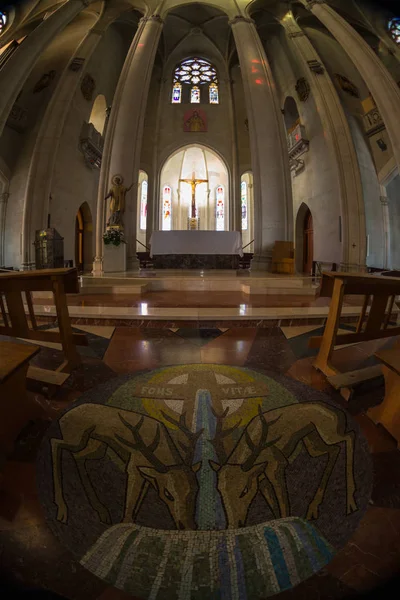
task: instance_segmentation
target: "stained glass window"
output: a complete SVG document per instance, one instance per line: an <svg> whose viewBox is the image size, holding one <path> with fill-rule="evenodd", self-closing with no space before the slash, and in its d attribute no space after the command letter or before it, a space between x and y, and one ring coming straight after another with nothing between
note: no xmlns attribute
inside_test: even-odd
<svg viewBox="0 0 400 600"><path fill-rule="evenodd" d="M6 26L7 22L7 15L5 12L1 11L0 12L0 36Z"/></svg>
<svg viewBox="0 0 400 600"><path fill-rule="evenodd" d="M171 214L171 196L172 198L171 188L168 186L164 186L163 191L163 204L162 219L163 217L162 224L162 230L171 230L172 221Z"/></svg>
<svg viewBox="0 0 400 600"><path fill-rule="evenodd" d="M145 231L147 226L147 205L148 187L148 183L146 180L141 183L141 191L140 214L140 229Z"/></svg>
<svg viewBox="0 0 400 600"><path fill-rule="evenodd" d="M200 88L197 86L193 86L191 89L191 103L200 103Z"/></svg>
<svg viewBox="0 0 400 600"><path fill-rule="evenodd" d="M248 228L248 189L246 181L242 181L241 184L241 207L242 231L246 231Z"/></svg>
<svg viewBox="0 0 400 600"><path fill-rule="evenodd" d="M400 45L400 17L396 17L392 19L391 19L388 24L388 29L391 36L396 43Z"/></svg>
<svg viewBox="0 0 400 600"><path fill-rule="evenodd" d="M180 103L182 100L182 85L186 84L191 86L191 103L200 103L200 85L209 85L209 102L213 104L218 104L219 100L218 93L218 79L216 69L209 61L198 58L191 58L183 61L175 68L173 82L172 103Z"/></svg>
<svg viewBox="0 0 400 600"><path fill-rule="evenodd" d="M218 87L216 83L211 83L209 87L209 100L210 104L218 104L219 100Z"/></svg>
<svg viewBox="0 0 400 600"><path fill-rule="evenodd" d="M222 186L218 186L216 192L216 231L224 231L225 227L224 210L224 189Z"/></svg>
<svg viewBox="0 0 400 600"><path fill-rule="evenodd" d="M174 83L172 95L172 103L181 103L182 90L182 86L179 82L175 82L177 83Z"/></svg>
<svg viewBox="0 0 400 600"><path fill-rule="evenodd" d="M190 59L186 59L177 66L174 72L174 84L177 82L192 84L218 83L216 68L209 62L203 59L195 58Z"/></svg>

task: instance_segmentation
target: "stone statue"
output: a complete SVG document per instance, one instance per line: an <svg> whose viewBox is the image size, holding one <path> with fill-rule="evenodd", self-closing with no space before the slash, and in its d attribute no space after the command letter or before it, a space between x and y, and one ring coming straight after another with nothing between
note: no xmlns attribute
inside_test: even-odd
<svg viewBox="0 0 400 600"><path fill-rule="evenodd" d="M127 192L133 187L133 183L128 187L123 186L123 177L120 175L114 175L112 179L112 186L105 199L111 198L110 203L110 216L107 225L109 227L123 227L122 219L122 215L125 209L125 199Z"/></svg>

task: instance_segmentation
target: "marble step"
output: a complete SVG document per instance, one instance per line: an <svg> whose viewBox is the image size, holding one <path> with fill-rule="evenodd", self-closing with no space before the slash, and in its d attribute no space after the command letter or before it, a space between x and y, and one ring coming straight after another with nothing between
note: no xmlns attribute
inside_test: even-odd
<svg viewBox="0 0 400 600"><path fill-rule="evenodd" d="M150 290L149 284L144 283L132 285L132 284L125 285L104 283L103 285L98 284L90 285L86 284L80 287L80 293L89 295L98 294L107 294L116 295L120 294L137 295L142 295Z"/></svg>
<svg viewBox="0 0 400 600"><path fill-rule="evenodd" d="M202 321L219 320L239 320L243 321L254 320L258 321L265 320L296 319L325 319L328 315L329 307L325 306L303 307L252 307L244 304L234 307L210 307L204 308L192 307L188 308L178 307L149 307L145 301L133 307L121 306L69 306L68 309L70 317L100 320L107 319L130 320L139 320L143 321L150 320L186 321L191 320ZM35 310L36 316L56 316L55 306L36 305ZM360 313L360 307L344 306L342 310L342 317L358 317ZM398 310L392 313L392 320L397 322ZM27 314L29 308L25 307Z"/></svg>
<svg viewBox="0 0 400 600"><path fill-rule="evenodd" d="M283 282L281 286L270 286L268 281L268 283L262 286L258 285L242 285L241 291L247 295L251 296L258 295L285 295L308 296L315 297L316 293L318 289L318 286L304 286L300 287L290 286L286 286Z"/></svg>
<svg viewBox="0 0 400 600"><path fill-rule="evenodd" d="M195 291L202 292L223 291L242 292L246 294L304 295L311 296L315 295L317 288L310 278L294 277L263 277L250 281L242 277L219 277L218 275L201 277L184 276L184 277L158 275L157 277L146 278L106 276L100 277L82 277L82 293L138 294L140 292L132 290L142 288L141 294L147 291Z"/></svg>

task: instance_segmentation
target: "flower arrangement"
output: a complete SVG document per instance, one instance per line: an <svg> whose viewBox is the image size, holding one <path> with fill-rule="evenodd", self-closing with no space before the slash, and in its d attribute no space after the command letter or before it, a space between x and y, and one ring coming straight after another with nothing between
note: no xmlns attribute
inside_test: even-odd
<svg viewBox="0 0 400 600"><path fill-rule="evenodd" d="M108 245L112 244L110 245L118 246L122 243L127 243L124 239L124 233L121 229L111 228L110 228L106 230L106 231L103 235L103 239L105 244Z"/></svg>

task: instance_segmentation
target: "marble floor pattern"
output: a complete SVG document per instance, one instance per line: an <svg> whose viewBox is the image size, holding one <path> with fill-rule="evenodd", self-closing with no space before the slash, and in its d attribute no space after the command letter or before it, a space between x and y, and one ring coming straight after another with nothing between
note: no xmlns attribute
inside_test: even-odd
<svg viewBox="0 0 400 600"><path fill-rule="evenodd" d="M369 444L374 466L374 486L371 504L358 529L350 541L325 569L292 590L280 594L278 598L301 600L352 598L371 590L371 597L399 597L390 593L372 591L400 573L400 454L393 439L382 427L374 425L365 414L366 409L382 400L384 390L383 381L378 380L372 385L362 388L348 405L326 382L324 377L313 368L313 352L307 348L307 341L317 328L309 325L288 328L218 327L197 329L192 327L149 328L113 327L105 328L85 327L90 337L88 349L82 356L82 363L55 397L50 402L37 389L30 392L44 408L47 419L27 426L20 437L13 454L3 466L0 482L0 566L2 581L25 587L48 589L70 600L123 600L131 597L116 589L111 588L84 569L50 532L46 524L37 496L35 478L35 458L42 437L51 420L85 391L120 374L137 372L162 366L193 363L215 363L242 366L284 374L329 394L340 406L346 406L359 423ZM345 370L369 364L373 353L384 344L391 343L384 340L336 350L334 361L338 368ZM34 361L39 366L53 368L62 361L60 349L43 346Z"/></svg>

